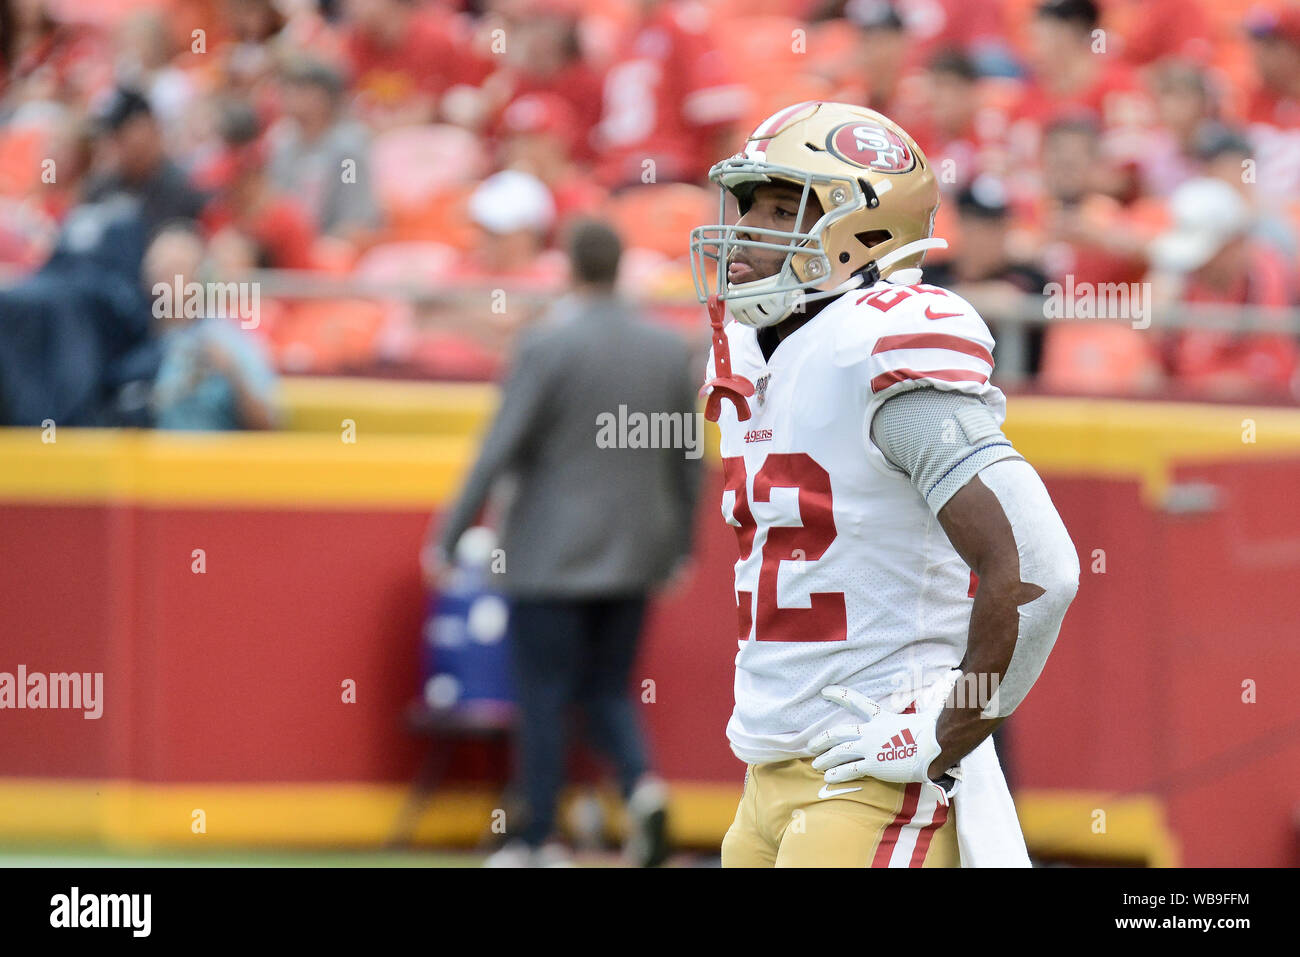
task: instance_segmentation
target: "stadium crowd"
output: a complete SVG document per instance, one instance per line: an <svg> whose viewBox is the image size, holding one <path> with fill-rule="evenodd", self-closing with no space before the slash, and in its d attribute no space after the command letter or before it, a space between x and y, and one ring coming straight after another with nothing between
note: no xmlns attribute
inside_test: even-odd
<svg viewBox="0 0 1300 957"><path fill-rule="evenodd" d="M0 422L34 424L55 410L70 423L174 421L193 427L268 426L276 415L254 395L280 372L360 372L476 379L498 376L511 336L532 310L501 305L507 292L523 303L561 291L566 277L563 235L575 218L608 218L627 245L623 285L701 342L707 335L686 262L687 229L717 216L708 166L739 149L745 131L790 102L826 98L871 106L899 121L924 148L946 194L935 230L952 248L927 260L927 279L971 292L997 332L999 308L1049 285L1148 284L1167 311L1181 303L1282 307L1296 304L1300 218L1300 5L1214 0L714 0L0 0ZM1164 328L1076 317L1032 335L1028 366L1042 388L1119 394L1176 389L1213 397L1297 397L1297 339L1290 328ZM218 334L196 352L156 315L158 268L187 262L187 280L262 283L252 347ZM166 414L159 404L207 368L226 376L225 414ZM284 270L306 273L338 295L310 295L301 281L276 289Z"/></svg>

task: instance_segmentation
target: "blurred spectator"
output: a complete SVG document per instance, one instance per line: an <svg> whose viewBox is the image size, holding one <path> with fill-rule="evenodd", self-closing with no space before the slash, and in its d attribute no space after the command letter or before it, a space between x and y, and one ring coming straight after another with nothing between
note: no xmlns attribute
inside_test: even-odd
<svg viewBox="0 0 1300 957"><path fill-rule="evenodd" d="M857 31L880 31L867 41L888 55L904 54L897 70L906 76L944 50L959 52L973 60L981 76L1013 77L1021 73L1009 39L1006 0L986 0L977 4L964 0L810 0L802 4L792 4L791 16L801 14L814 23L829 21L847 24ZM899 42L892 51L886 48L891 36ZM868 62L872 61L871 51L860 47ZM843 70L841 63L834 71L838 74Z"/></svg>
<svg viewBox="0 0 1300 957"><path fill-rule="evenodd" d="M230 25L230 39L221 49L221 61L223 69L222 89L226 94L255 97L258 85L272 76L276 65L271 43L285 26L285 17L272 0L225 0L227 18Z"/></svg>
<svg viewBox="0 0 1300 957"><path fill-rule="evenodd" d="M502 166L528 173L538 178L550 190L555 207L557 223L561 225L572 216L596 214L608 196L573 159L576 144L579 138L580 126L572 109L564 99L552 93L526 94L512 102L503 113L500 126Z"/></svg>
<svg viewBox="0 0 1300 957"><path fill-rule="evenodd" d="M747 100L744 88L731 81L721 55L708 36L708 12L698 5L669 0L636 0L638 19L618 58L605 76L602 120L595 134L597 147L603 152L599 169L605 183L612 187L651 182L692 181L703 177L718 157L736 152L732 126L744 115Z"/></svg>
<svg viewBox="0 0 1300 957"><path fill-rule="evenodd" d="M1145 128L1150 122L1151 107L1132 69L1112 53L1104 33L1098 35L1099 9L1094 0L1045 0L1037 6L1030 28L1029 59L1032 73L1023 94L1013 106L1012 147L1021 156L1030 156L1039 150L1038 138L1046 126L1068 119L1088 118L1097 125L1100 135L1111 136Z"/></svg>
<svg viewBox="0 0 1300 957"><path fill-rule="evenodd" d="M1144 239L1134 233L1123 206L1115 197L1118 180L1114 164L1107 161L1094 123L1087 120L1056 122L1044 134L1041 163L1043 191L1038 203L1038 221L1045 265L1049 277L1059 279L1068 273L1083 281L1137 281L1146 270Z"/></svg>
<svg viewBox="0 0 1300 957"><path fill-rule="evenodd" d="M981 75L1013 76L1017 73L1013 55L1006 40L1005 0L986 0L980 3L972 3L967 0L897 0L897 5L913 43L912 55L920 62L927 61L939 51L946 49L956 49L967 55L977 64ZM879 3L881 0L852 0L847 9Z"/></svg>
<svg viewBox="0 0 1300 957"><path fill-rule="evenodd" d="M1261 190L1274 196L1291 200L1300 194L1300 7L1292 4L1277 10L1259 9L1247 22L1259 83L1250 93L1245 110L1245 116L1258 163L1257 182Z"/></svg>
<svg viewBox="0 0 1300 957"><path fill-rule="evenodd" d="M1295 261L1298 249L1295 224L1277 204L1273 196L1259 189L1254 175L1252 146L1244 135L1220 124L1210 124L1202 129L1196 145L1196 153L1206 176L1226 182L1236 190L1251 210L1253 216L1251 234L1257 239L1268 244L1289 261Z"/></svg>
<svg viewBox="0 0 1300 957"><path fill-rule="evenodd" d="M468 34L462 23L439 3L421 3L416 0L345 0L344 7L348 24L345 40L358 105L369 124L380 129L403 125L431 123L440 117L442 97L456 85L479 85L489 72L491 67L469 49Z"/></svg>
<svg viewBox="0 0 1300 957"><path fill-rule="evenodd" d="M254 245L256 265L262 268L308 269L313 267L313 233L309 217L295 190L276 190L266 170L266 149L257 137L257 117L246 103L234 102L226 105L222 134L228 146L215 163L206 171L205 180L216 192L215 198L206 211L203 220L205 226L212 234L225 229L236 229Z"/></svg>
<svg viewBox="0 0 1300 957"><path fill-rule="evenodd" d="M1248 205L1237 191L1220 180L1196 179L1183 184L1171 198L1172 227L1152 245L1152 258L1165 295L1179 302L1285 307L1294 303L1293 277L1279 254L1249 235L1252 217ZM1220 398L1264 392L1291 394L1298 360L1295 338L1284 332L1222 332L1215 330L1189 329L1171 334L1166 341L1166 363L1174 380Z"/></svg>
<svg viewBox="0 0 1300 957"><path fill-rule="evenodd" d="M651 768L629 687L649 592L687 558L700 470L691 450L672 443L599 442L595 419L601 412L668 415L691 429L696 420L696 372L681 338L648 325L614 292L620 254L618 235L604 224L582 224L572 231L573 292L520 341L497 415L465 485L423 558L428 577L441 580L460 536L474 522L498 479L513 477L517 489L503 524L502 547L508 559L502 587L511 599L511 652L520 710L515 742L519 781L527 799L529 818L520 836L488 861L493 866L525 866L535 862L554 829L557 801L564 781L569 706L582 705L590 740L613 762L629 813L632 842L641 865L661 864L666 854L666 794Z"/></svg>
<svg viewBox="0 0 1300 957"><path fill-rule="evenodd" d="M193 220L198 218L206 200L166 154L160 129L146 98L136 90L119 86L103 103L97 115L101 135L96 144L95 165L102 169L87 185L85 197L89 202L101 202L115 195L126 195L140 204L146 226L151 234L171 220Z"/></svg>
<svg viewBox="0 0 1300 957"><path fill-rule="evenodd" d="M14 191L0 190L0 263L17 266L23 271L33 269L45 261L51 250L60 224L81 198L85 179L92 159L92 142L84 124L70 114L45 130L19 132L11 142L18 148L5 166L15 174ZM53 174L48 178L44 175L47 170Z"/></svg>
<svg viewBox="0 0 1300 957"><path fill-rule="evenodd" d="M475 294L422 308L412 347L413 357L422 367L436 369L477 369L491 377L501 370L503 355L522 327L537 315L528 296L560 290L568 270L564 254L548 246L556 221L555 201L545 185L533 175L517 170L504 170L483 181L471 194L462 214L469 220L475 238L464 254L433 255L418 266L422 280L439 282L447 287L495 285L488 294ZM368 258L370 266L383 248L378 246Z"/></svg>
<svg viewBox="0 0 1300 957"><path fill-rule="evenodd" d="M988 172L997 161L1001 146L990 138L992 134L1002 132L1000 124L988 122L992 117L984 116L984 122L978 122L980 111L978 79L973 61L957 50L945 50L936 54L929 63L924 75L927 91L925 106L907 127L937 171L940 189L949 195L957 194L982 172Z"/></svg>
<svg viewBox="0 0 1300 957"><path fill-rule="evenodd" d="M163 12L159 10L139 10L127 17L118 32L116 71L119 82L139 91L146 97L168 139L183 134L186 127L186 118L198 93L197 85L192 74L174 64L176 52L173 33Z"/></svg>
<svg viewBox="0 0 1300 957"><path fill-rule="evenodd" d="M899 107L898 99L899 85L907 74L905 68L910 52L910 37L896 6L886 2L859 2L846 5L845 14L859 29L856 58L852 61L853 72L843 79L848 81L829 98L840 101L859 104L889 115L896 115Z"/></svg>
<svg viewBox="0 0 1300 957"><path fill-rule="evenodd" d="M1136 65L1154 64L1165 58L1181 58L1202 66L1209 61L1213 52L1212 42L1213 28L1205 6L1200 0L1113 0L1106 4L1107 23L1119 22L1123 54L1128 61Z"/></svg>
<svg viewBox="0 0 1300 957"><path fill-rule="evenodd" d="M1217 105L1210 91L1208 76L1202 68L1184 61L1169 60L1152 67L1151 86L1154 92L1155 126L1150 130L1148 144L1140 160L1142 187L1150 195L1166 196L1184 181L1195 176L1204 157L1199 155L1203 136L1218 115Z"/></svg>
<svg viewBox="0 0 1300 957"><path fill-rule="evenodd" d="M925 282L953 289L976 304L999 344L1005 339L998 329L998 312L1019 308L1024 295L1041 296L1048 279L1036 265L1014 258L1009 238L1010 212L1005 188L1001 182L988 176L978 178L958 196L960 240L953 255L943 262L924 268ZM1026 328L1024 372L1037 373L1042 337L1042 328Z"/></svg>
<svg viewBox="0 0 1300 957"><path fill-rule="evenodd" d="M206 313L189 317L187 305L172 291L189 289L200 280L205 251L202 239L188 227L170 226L158 234L147 251L143 268L145 281L154 292L155 312L159 325L161 360L151 402L157 426L164 429L193 430L269 429L276 426L279 415L276 404L277 381L264 348L251 332L240 328L238 318Z"/></svg>
<svg viewBox="0 0 1300 957"><path fill-rule="evenodd" d="M462 267L462 278L502 277L541 280L560 278L562 259L557 255L544 255L548 238L555 223L555 203L545 184L531 174L515 170L506 170L489 177L471 195L468 207L470 218L479 229L479 241Z"/></svg>
<svg viewBox="0 0 1300 957"><path fill-rule="evenodd" d="M378 227L380 218L369 159L370 136L363 126L340 115L344 90L342 74L326 64L304 60L291 65L284 73L283 119L267 134L270 145L270 183L277 191L297 197L311 215L317 232L364 244Z"/></svg>
<svg viewBox="0 0 1300 957"><path fill-rule="evenodd" d="M48 0L0 0L0 94L17 113L20 122L30 122L34 113L58 112L61 108L78 108L112 81L112 61L98 35L88 27L62 21Z"/></svg>
<svg viewBox="0 0 1300 957"><path fill-rule="evenodd" d="M95 144L94 130L83 118L69 119L51 131L47 142L56 173L54 182L43 183L39 194L42 208L57 221L62 221L70 209L78 202L85 191L85 183L94 162Z"/></svg>
<svg viewBox="0 0 1300 957"><path fill-rule="evenodd" d="M49 418L62 425L81 426L139 424L131 398L121 393L143 377L151 378L156 364L148 349L148 304L139 282L139 269L149 232L138 202L123 194L113 194L101 202L81 204L69 211L49 259L37 271L0 292L0 420L6 424L33 426Z"/></svg>
<svg viewBox="0 0 1300 957"><path fill-rule="evenodd" d="M1059 121L1048 128L1043 139L1042 169L1044 190L1037 211L1038 238L1048 279L1078 291L1097 293L1115 283L1131 288L1142 280L1147 268L1145 236L1153 228L1108 193L1116 191L1115 168L1105 159L1095 123L1085 121ZM1159 368L1149 334L1119 322L1072 318L1052 324L1044 334L1041 359L1042 382L1049 388L1066 391L1120 393L1147 391L1159 385ZM1115 315L1107 319L1135 318Z"/></svg>
<svg viewBox="0 0 1300 957"><path fill-rule="evenodd" d="M498 109L535 95L562 99L568 107L572 156L587 164L597 157L591 141L593 132L601 117L603 74L584 57L579 31L580 8L576 0L535 0L524 6L507 24L510 40L506 47L503 66L493 77L493 92Z"/></svg>

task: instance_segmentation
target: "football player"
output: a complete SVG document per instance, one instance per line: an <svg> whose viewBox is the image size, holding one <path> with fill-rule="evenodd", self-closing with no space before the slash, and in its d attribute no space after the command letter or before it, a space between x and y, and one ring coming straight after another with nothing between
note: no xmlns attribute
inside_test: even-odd
<svg viewBox="0 0 1300 957"><path fill-rule="evenodd" d="M740 540L734 580L739 622L734 711L726 730L734 753L748 765L743 796L722 848L723 866L934 866L1029 865L1024 843L989 736L1020 703L1042 670L1078 584L1078 555L1040 478L1001 432L1006 398L991 382L993 340L980 315L958 295L923 282L919 267L927 250L947 244L931 237L939 196L934 172L913 139L889 118L861 106L809 101L779 111L757 127L740 153L713 166L709 177L722 188L719 225L696 228L690 237L697 291L713 312L715 332L704 391L719 425L725 481L721 512ZM727 225L726 205L733 198L740 218ZM723 304L735 319L723 327Z"/></svg>

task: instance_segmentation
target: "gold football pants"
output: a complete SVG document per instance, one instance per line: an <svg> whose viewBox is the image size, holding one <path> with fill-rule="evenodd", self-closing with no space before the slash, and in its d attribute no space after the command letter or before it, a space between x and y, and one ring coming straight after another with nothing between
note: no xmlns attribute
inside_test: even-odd
<svg viewBox="0 0 1300 957"><path fill-rule="evenodd" d="M734 820L722 843L722 867L956 867L960 864L953 808L940 805L920 783L897 784L866 778L828 786L809 758L748 766L742 797Z"/></svg>

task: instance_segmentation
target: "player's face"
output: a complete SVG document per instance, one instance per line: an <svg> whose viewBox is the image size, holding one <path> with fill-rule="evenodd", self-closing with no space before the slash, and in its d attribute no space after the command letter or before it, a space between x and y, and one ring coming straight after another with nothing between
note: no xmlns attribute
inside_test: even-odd
<svg viewBox="0 0 1300 957"><path fill-rule="evenodd" d="M745 228L808 232L822 215L822 207L814 192L810 191L802 219L798 218L802 187L775 183L759 185L754 191L752 206L737 222L739 238L769 242L773 238L760 233L750 234L745 232ZM777 274L786 259L784 251L735 246L729 253L727 279L730 284L741 284L759 280Z"/></svg>

